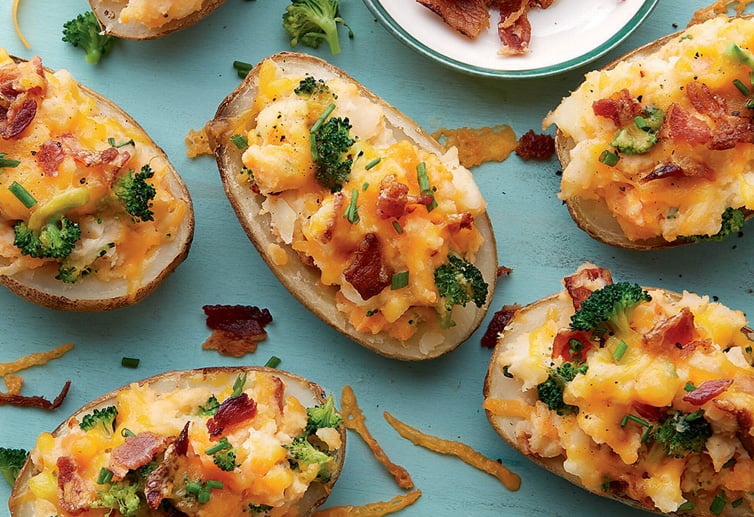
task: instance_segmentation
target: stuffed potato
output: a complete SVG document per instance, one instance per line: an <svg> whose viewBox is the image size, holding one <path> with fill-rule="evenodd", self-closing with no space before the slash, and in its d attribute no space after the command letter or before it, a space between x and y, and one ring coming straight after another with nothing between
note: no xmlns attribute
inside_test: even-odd
<svg viewBox="0 0 754 517"><path fill-rule="evenodd" d="M339 70L312 56L283 52L262 61L222 103L208 129L228 198L245 230L273 272L297 298L323 320L359 343L383 355L408 360L430 359L455 348L479 326L495 286L497 270L496 247L484 201L469 171L459 165L455 151L446 152L416 124Z"/></svg>
<svg viewBox="0 0 754 517"><path fill-rule="evenodd" d="M338 412L321 387L296 375L264 367L231 367L168 372L122 387L83 406L51 433L41 434L14 486L9 505L12 517L45 517L51 515L130 515L249 516L308 515L326 499L342 468L345 451L345 428Z"/></svg>

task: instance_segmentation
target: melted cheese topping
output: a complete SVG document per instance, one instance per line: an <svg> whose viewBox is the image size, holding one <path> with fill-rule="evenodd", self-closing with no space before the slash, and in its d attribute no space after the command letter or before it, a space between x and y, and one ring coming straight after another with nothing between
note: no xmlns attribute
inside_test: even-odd
<svg viewBox="0 0 754 517"><path fill-rule="evenodd" d="M496 414L516 419L516 439L525 453L542 458L562 457L564 470L579 479L585 488L600 494L614 486L617 494L629 497L653 510L674 512L691 498L700 510L708 508L714 496L724 492L729 503L743 497L739 503L754 505L751 494L754 490L754 461L743 442L752 440L751 418L754 414L754 374L752 344L741 330L747 325L744 314L687 291L678 298L660 290L649 290L652 300L636 307L630 314L631 331L615 334L601 348L597 345L587 351L587 371L564 385L563 401L577 407L579 412L559 415L537 399L537 385L547 380L549 369L563 360L552 357L553 339L559 330L569 328L573 311L571 299L564 290L547 313L547 320L538 328L506 337L506 347L499 356L497 368L505 368L522 387L522 397L533 404L528 411L508 411L506 401L498 402L500 409ZM637 407L650 406L659 410L673 408L690 414L701 408L713 431L702 452L678 458L659 453L643 440L647 428L633 421L623 422L626 415L638 416ZM695 344L685 347L648 345L645 338L656 325L681 312L684 307L693 313ZM690 386L699 387L704 381L732 378L733 383L727 390L699 406L683 400ZM617 361L614 351L620 339L628 344L626 351Z"/></svg>
<svg viewBox="0 0 754 517"><path fill-rule="evenodd" d="M126 5L120 12L119 17L119 21L124 24L131 23L136 23L144 25L150 28L157 28L171 21L183 18L201 9L204 0L128 0Z"/></svg>
<svg viewBox="0 0 754 517"><path fill-rule="evenodd" d="M285 75L271 60L262 64L255 107L256 125L246 134L249 146L243 153L243 163L247 169L246 177L264 197L263 211L270 214L272 227L281 245L289 246L320 269L322 284L340 287L337 296L338 308L347 314L351 323L359 332L376 333L386 331L395 338L406 340L414 334L420 321L435 325L442 302L434 282L434 270L448 261L449 253L459 255L472 262L483 240L472 221L463 222L485 213L486 205L469 171L460 165L454 149L443 155L432 154L405 140L399 140L386 124L385 113L380 105L360 95L357 86L340 79L326 81L327 86L334 96L300 96L293 92L303 77ZM356 142L349 151L354 163L349 176L339 192L334 193L318 183L310 145L310 129L331 102L336 106L331 117L348 118L352 127L350 133ZM381 261L386 270L396 273L408 272L408 285L399 289L389 286L365 300L343 275L353 260L354 252L367 234L377 234L381 248ZM408 187L408 197L418 198L420 193L416 167L424 162L437 206L430 211L422 204L410 201L401 216L385 217L378 215L377 206L383 180L396 182ZM351 221L344 216L350 204L356 207L358 221Z"/></svg>
<svg viewBox="0 0 754 517"><path fill-rule="evenodd" d="M205 452L219 443L219 437L211 437L208 429L210 416L200 410L208 407L209 397L215 397L221 404L231 396L235 377L227 374L191 378L189 384L169 391L135 383L119 391L114 401L107 401L118 409L114 432L110 434L99 427L84 431L79 425L85 414L66 423L67 430L56 437L47 432L39 436L31 457L38 472L29 480L29 492L20 499L34 497L38 508L45 510L38 515L68 515L61 506L61 500L77 503L101 500L97 492L106 490L107 483L97 483L101 469L110 469L114 449L124 444L126 430L136 435L147 432L172 440L176 439L188 423L188 442L186 454L157 451L150 468L151 472L160 463L169 467L166 477L159 478L163 499L186 514L196 517L214 517L220 515L231 517L297 515L295 507L312 483L320 479L320 472L332 472L334 452L342 447L340 434L332 428L321 428L313 441L330 457L326 465L294 460L287 449L295 438L304 434L308 419L306 405L287 389L282 378L267 372L249 372L242 391L256 404L256 415L237 424L225 425L220 436L227 439L236 455L236 467L229 471L220 469L214 462L214 456ZM59 470L58 458L72 458L81 481L79 492L61 495L58 485ZM206 484L210 480L222 484L211 489L209 500L199 501L196 494L187 493L188 483ZM139 475L133 470L123 480L114 475L113 483L138 484ZM164 515L162 511L148 511L142 488L142 499L138 515ZM107 509L89 508L83 504L87 516L109 515Z"/></svg>
<svg viewBox="0 0 754 517"><path fill-rule="evenodd" d="M3 140L2 149L5 158L20 161L16 167L3 167L0 176L0 274L7 275L34 269L50 269L50 276L56 276L58 267L74 267L77 272L95 276L103 280L127 279L131 295L141 287L143 270L153 254L162 246L174 238L188 210L186 202L175 197L170 190L169 165L160 151L141 129L124 122L123 116L102 109L95 98L86 94L66 70L39 75L31 62L15 64L4 49L0 49L0 79L15 76L12 86L19 91L41 91L33 121L16 137ZM30 257L14 244L14 226L20 221L28 223L48 202L74 191L83 194L86 202L63 211L62 215L81 226L81 237L71 254L63 259ZM148 182L156 188L156 195L151 208L154 220L135 222L111 189L130 171L139 172L144 165L149 165L155 174ZM28 209L8 188L15 182L24 187L37 202ZM59 162L43 158L43 148L58 156ZM113 160L102 159L102 153L113 153L115 148L119 155Z"/></svg>
<svg viewBox="0 0 754 517"><path fill-rule="evenodd" d="M754 209L754 144L739 143L729 150L710 150L706 144L675 144L660 131L660 142L645 153L636 155L621 153L617 165L610 166L600 162L600 154L613 149L611 142L618 128L609 118L594 115L592 104L625 89L645 107L657 107L666 112L674 102L701 120L709 122L706 115L698 115L686 94L686 84L698 81L707 85L714 95L727 100L730 110L745 103L747 97L734 86L736 79L751 88L751 67L724 53L731 43L754 52L754 20L718 18L693 26L651 54L621 62L611 69L587 73L584 83L543 120L545 127L555 124L575 145L563 173L559 197L564 200L574 199L603 200L629 239L636 240L659 237L671 242L681 236L714 235L721 229L721 215L728 207ZM648 181L641 180L658 166L673 161L681 165L692 164L711 173L692 176L678 176ZM744 108L738 116L751 118L751 110Z"/></svg>

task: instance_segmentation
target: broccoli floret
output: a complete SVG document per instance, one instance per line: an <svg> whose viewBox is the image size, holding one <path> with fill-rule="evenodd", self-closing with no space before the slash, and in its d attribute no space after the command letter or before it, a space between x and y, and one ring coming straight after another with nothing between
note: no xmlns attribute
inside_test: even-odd
<svg viewBox="0 0 754 517"><path fill-rule="evenodd" d="M641 115L634 118L634 123L626 126L618 130L613 139L611 145L624 154L642 154L647 152L653 146L657 143L657 134L664 120L664 113L661 109L654 107L644 108Z"/></svg>
<svg viewBox="0 0 754 517"><path fill-rule="evenodd" d="M320 450L313 445L305 434L303 434L293 439L291 445L284 446L288 451L290 457L290 461L294 463L313 464L319 464L319 471L317 476L320 480L327 481L331 475L331 458L327 453Z"/></svg>
<svg viewBox="0 0 754 517"><path fill-rule="evenodd" d="M82 48L85 52L85 60L92 64L97 64L109 51L116 40L112 35L105 34L96 17L93 12L89 11L80 14L75 18L64 23L62 41L70 43L74 46Z"/></svg>
<svg viewBox="0 0 754 517"><path fill-rule="evenodd" d="M339 0L292 0L292 4L287 6L283 18L283 28L291 38L290 43L294 48L299 42L316 49L323 40L327 42L333 55L340 54L340 48L338 30L338 22L347 28L349 38L353 38L353 32L343 18L339 16Z"/></svg>
<svg viewBox="0 0 754 517"><path fill-rule="evenodd" d="M220 404L215 395L211 395L204 406L199 406L198 414L202 416L211 416L215 415Z"/></svg>
<svg viewBox="0 0 754 517"><path fill-rule="evenodd" d="M448 328L452 326L451 313L453 306L458 305L464 306L469 302L473 302L477 307L481 307L486 301L488 290L488 285L485 281L482 274L476 266L462 258L454 255L450 255L447 263L440 266L434 271L434 281L444 305L444 315L441 321L443 327Z"/></svg>
<svg viewBox="0 0 754 517"><path fill-rule="evenodd" d="M154 186L146 181L154 177L154 172L148 164L142 167L140 172L136 173L131 169L114 185L113 190L115 195L125 208L128 214L132 216L135 221L149 221L153 220L153 214L151 207L156 194L156 190Z"/></svg>
<svg viewBox="0 0 754 517"><path fill-rule="evenodd" d="M204 451L207 454L213 456L213 462L219 468L224 471L233 471L238 465L236 462L236 450L226 437L222 437L217 444Z"/></svg>
<svg viewBox="0 0 754 517"><path fill-rule="evenodd" d="M715 235L699 235L684 237L683 239L691 241L712 241L719 242L727 239L730 235L739 233L743 228L745 221L745 217L744 212L740 209L734 209L728 206L722 214L721 225L720 229Z"/></svg>
<svg viewBox="0 0 754 517"><path fill-rule="evenodd" d="M546 404L550 410L554 410L559 414L565 414L578 412L578 407L566 404L563 399L563 394L566 384L574 379L577 374L585 374L588 368L586 363L566 362L558 366L550 369L547 380L537 386L538 399Z"/></svg>
<svg viewBox="0 0 754 517"><path fill-rule="evenodd" d="M91 413L84 415L79 425L82 430L86 431L90 431L94 429L98 429L105 433L107 436L111 436L115 428L115 420L119 410L114 406L108 406L101 409L96 409Z"/></svg>
<svg viewBox="0 0 754 517"><path fill-rule="evenodd" d="M312 76L307 76L301 80L298 86L294 89L294 93L300 96L309 96L324 93L330 93L330 90L324 80L320 79L316 79Z"/></svg>
<svg viewBox="0 0 754 517"><path fill-rule="evenodd" d="M668 456L679 458L684 457L690 453L699 453L703 451L706 441L712 434L712 429L709 423L704 417L704 410L699 410L691 413L685 413L681 411L670 412L658 425L652 432L651 437L656 443L662 446Z"/></svg>
<svg viewBox="0 0 754 517"><path fill-rule="evenodd" d="M345 154L356 141L350 136L351 125L348 118L333 117L315 127L312 132L314 157L317 168L315 175L320 184L334 192L340 191L350 175L353 160Z"/></svg>
<svg viewBox="0 0 754 517"><path fill-rule="evenodd" d="M22 254L37 258L65 258L71 253L81 235L79 224L71 221L64 216L59 219L48 223L42 227L40 231L36 232L26 223L21 220L14 225L15 238L14 245L21 249Z"/></svg>
<svg viewBox="0 0 754 517"><path fill-rule="evenodd" d="M9 484L13 486L17 477L21 470L28 456L28 451L22 449L8 448L0 447L0 472Z"/></svg>
<svg viewBox="0 0 754 517"><path fill-rule="evenodd" d="M308 419L305 431L306 435L315 433L317 429L324 428L337 428L343 422L343 418L336 410L334 403L333 395L329 394L325 403L315 406L307 408L307 413Z"/></svg>
<svg viewBox="0 0 754 517"><path fill-rule="evenodd" d="M571 326L573 330L593 331L593 334L600 337L610 333L626 333L631 332L629 321L630 311L639 303L651 300L651 296L638 284L627 282L618 282L620 283L609 284L602 288L591 293L578 310L571 316Z"/></svg>
<svg viewBox="0 0 754 517"><path fill-rule="evenodd" d="M141 500L139 497L139 486L134 484L120 483L108 484L107 489L99 490L97 499L90 504L91 508L104 508L116 510L125 517L133 517L137 515L141 506Z"/></svg>

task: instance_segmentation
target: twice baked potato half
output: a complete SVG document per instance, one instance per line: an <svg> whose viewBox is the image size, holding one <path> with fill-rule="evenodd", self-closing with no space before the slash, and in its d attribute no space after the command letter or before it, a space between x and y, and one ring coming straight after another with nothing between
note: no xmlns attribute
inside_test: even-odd
<svg viewBox="0 0 754 517"><path fill-rule="evenodd" d="M629 282L614 282L609 271L587 263L564 279L565 290L518 309L498 339L484 384L484 406L491 425L506 442L544 468L593 493L658 514L743 516L752 514L754 479L750 474L754 468L754 356L744 314L690 292L674 293Z"/></svg>
<svg viewBox="0 0 754 517"><path fill-rule="evenodd" d="M29 61L13 58L0 48L0 79L10 105L0 118L0 136L3 140L0 164L0 283L29 301L49 308L78 311L103 311L135 303L149 294L186 258L192 241L194 224L192 201L186 186L164 152L130 116L112 102L75 81L67 71L46 70L38 56Z"/></svg>
<svg viewBox="0 0 754 517"><path fill-rule="evenodd" d="M360 344L383 355L404 360L431 359L454 349L480 325L496 284L497 268L496 244L484 200L469 171L459 164L455 149L447 152L418 125L340 70L313 56L287 52L265 58L221 104L207 129L228 198L248 236L282 284L318 317Z"/></svg>
<svg viewBox="0 0 754 517"><path fill-rule="evenodd" d="M139 40L153 39L161 37L194 24L206 17L218 7L223 4L225 0L171 0L156 2L149 0L89 0L91 8L106 33L119 38Z"/></svg>
<svg viewBox="0 0 754 517"><path fill-rule="evenodd" d="M85 513L89 515L221 515L244 517L252 515L310 515L328 496L341 471L345 456L345 426L332 401L320 386L295 374L264 367L220 367L168 372L133 383L106 394L79 409L54 431L40 435L15 483L9 504L12 517L37 517Z"/></svg>
<svg viewBox="0 0 754 517"><path fill-rule="evenodd" d="M751 17L731 18L721 16L665 37L628 53L600 70L586 74L584 82L544 118L543 127L556 126L556 151L563 168L560 195L575 222L589 235L608 244L630 249L649 250L712 239L721 240L739 232L754 208L752 116L754 86L749 76L754 69L754 21Z"/></svg>

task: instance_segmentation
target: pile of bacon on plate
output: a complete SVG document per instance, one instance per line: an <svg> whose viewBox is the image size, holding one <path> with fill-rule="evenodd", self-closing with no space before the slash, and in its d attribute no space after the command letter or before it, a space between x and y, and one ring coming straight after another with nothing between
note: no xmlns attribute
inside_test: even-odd
<svg viewBox="0 0 754 517"><path fill-rule="evenodd" d="M526 54L531 38L531 25L528 19L528 12L531 8L538 7L544 9L553 4L554 0L416 0L422 5L439 15L447 25L469 38L474 39L490 25L490 8L499 11L500 19L497 25L499 38L502 44L499 54L509 56Z"/></svg>

